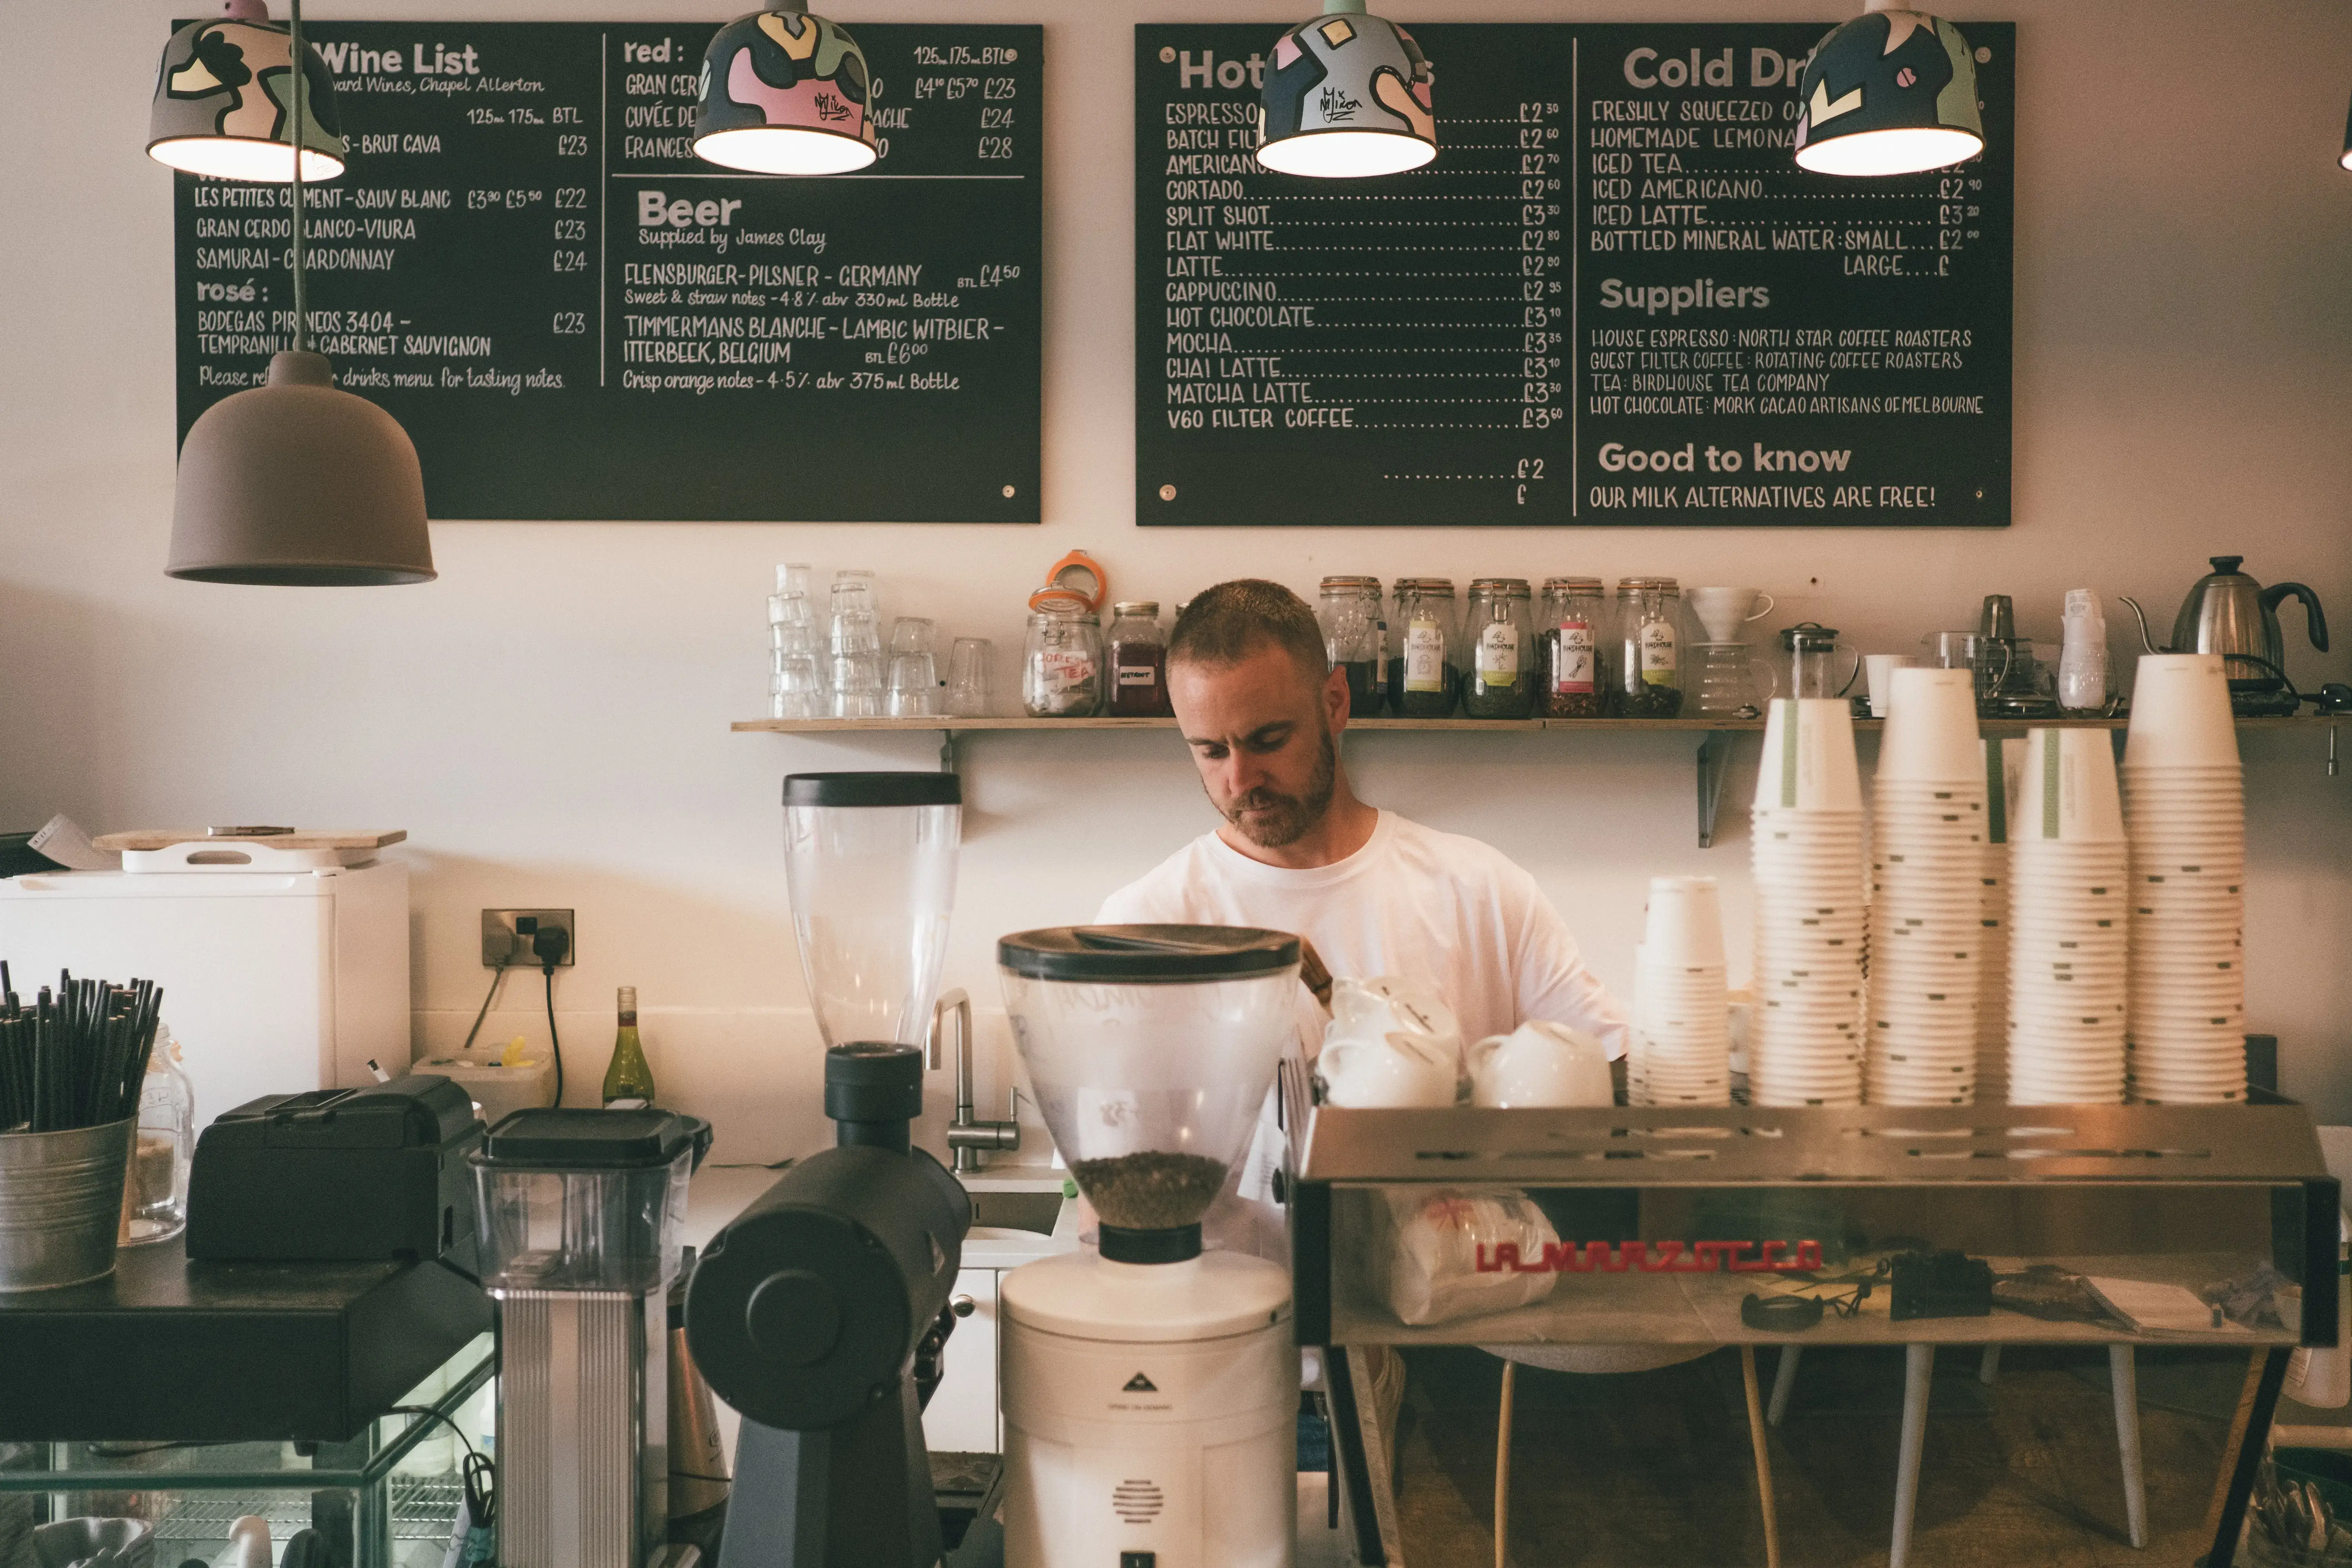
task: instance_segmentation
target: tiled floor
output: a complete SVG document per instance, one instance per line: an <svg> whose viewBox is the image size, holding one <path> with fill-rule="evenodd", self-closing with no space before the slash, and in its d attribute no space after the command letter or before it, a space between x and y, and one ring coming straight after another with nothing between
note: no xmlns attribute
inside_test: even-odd
<svg viewBox="0 0 2352 1568"><path fill-rule="evenodd" d="M1994 1386L1979 1384L1974 1348L1948 1350L1937 1360L1911 1560L1912 1568L2185 1568L2207 1549L2200 1530L2227 1433L2223 1421L2143 1405L2141 1418L2150 1529L2145 1551L2129 1547L2111 1405L2105 1389L2071 1372L2082 1353L2011 1347ZM1690 1363L1646 1373L1582 1378L1521 1368L1517 1387L1510 1562L1524 1568L1666 1568L1766 1562L1737 1353L1727 1349ZM1773 1433L1771 1456L1785 1568L1861 1568L1887 1562L1903 1374L1900 1351L1822 1349L1808 1352L1784 1425ZM1495 1427L1500 1363L1467 1349L1411 1352L1399 1489L1409 1568L1491 1568ZM1759 1357L1768 1390L1774 1352Z"/></svg>

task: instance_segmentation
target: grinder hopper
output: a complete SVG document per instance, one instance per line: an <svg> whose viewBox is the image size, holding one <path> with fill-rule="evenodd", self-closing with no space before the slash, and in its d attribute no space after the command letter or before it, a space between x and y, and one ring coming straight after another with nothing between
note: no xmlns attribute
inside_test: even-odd
<svg viewBox="0 0 2352 1568"><path fill-rule="evenodd" d="M1168 925L1053 927L1002 938L998 956L1008 1014L1042 1113L1073 1175L1101 1218L1101 1255L1120 1262L1172 1262L1199 1255L1201 1220L1246 1147L1285 1047L1297 1029L1300 944L1294 935L1253 928Z"/></svg>

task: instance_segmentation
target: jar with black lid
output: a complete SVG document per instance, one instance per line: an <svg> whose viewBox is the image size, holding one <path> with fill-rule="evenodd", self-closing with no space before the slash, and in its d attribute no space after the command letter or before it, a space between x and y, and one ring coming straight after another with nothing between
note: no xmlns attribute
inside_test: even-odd
<svg viewBox="0 0 2352 1568"><path fill-rule="evenodd" d="M1462 645L1456 618L1454 588L1450 578L1401 578L1396 584L1394 619L1400 633L1397 654L1388 660L1391 707L1398 716L1410 718L1444 719L1453 715L1462 684Z"/></svg>
<svg viewBox="0 0 2352 1568"><path fill-rule="evenodd" d="M1465 636L1469 656L1464 679L1464 711L1468 718L1517 721L1533 716L1536 704L1536 647L1530 609L1531 591L1527 580L1511 578L1479 578L1471 583Z"/></svg>
<svg viewBox="0 0 2352 1568"><path fill-rule="evenodd" d="M1137 718L1162 717L1170 714L1165 639L1158 621L1159 605L1152 601L1126 601L1114 604L1114 619L1106 636L1109 678L1104 710L1109 716Z"/></svg>

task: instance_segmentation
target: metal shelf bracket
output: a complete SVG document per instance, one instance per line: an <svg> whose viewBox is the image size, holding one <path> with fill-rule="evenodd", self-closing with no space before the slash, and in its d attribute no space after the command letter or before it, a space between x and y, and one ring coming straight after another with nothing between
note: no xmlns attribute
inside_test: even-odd
<svg viewBox="0 0 2352 1568"><path fill-rule="evenodd" d="M1728 731L1709 731L1697 752L1697 843L1702 849L1714 847L1718 812L1735 733Z"/></svg>
<svg viewBox="0 0 2352 1568"><path fill-rule="evenodd" d="M960 732L951 729L944 729L940 731L940 771L948 773L959 773L959 751Z"/></svg>

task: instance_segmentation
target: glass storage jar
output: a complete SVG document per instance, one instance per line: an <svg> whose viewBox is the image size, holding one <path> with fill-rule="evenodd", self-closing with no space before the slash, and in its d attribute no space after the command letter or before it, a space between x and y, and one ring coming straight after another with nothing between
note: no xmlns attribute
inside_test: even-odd
<svg viewBox="0 0 2352 1568"><path fill-rule="evenodd" d="M1111 716L1139 718L1167 716L1171 711L1168 689L1165 637L1158 622L1159 605L1155 601L1127 601L1115 604L1113 623L1106 636L1110 677L1105 710Z"/></svg>
<svg viewBox="0 0 2352 1568"><path fill-rule="evenodd" d="M1317 616L1331 666L1347 673L1350 718L1378 716L1388 696L1384 622L1381 617L1381 584L1376 576L1327 576L1321 580Z"/></svg>
<svg viewBox="0 0 2352 1568"><path fill-rule="evenodd" d="M1098 620L1080 597L1057 591L1039 597L1028 619L1023 673L1024 710L1032 717L1085 717L1094 715L1101 701L1103 644Z"/></svg>
<svg viewBox="0 0 2352 1568"><path fill-rule="evenodd" d="M1544 583L1539 651L1542 710L1549 717L1598 717L1604 712L1608 684L1605 657L1603 583L1597 577L1552 577Z"/></svg>
<svg viewBox="0 0 2352 1568"><path fill-rule="evenodd" d="M1465 638L1470 656L1465 673L1464 710L1466 716L1479 719L1511 720L1530 718L1536 707L1537 663L1528 582L1513 578L1478 578L1470 584Z"/></svg>
<svg viewBox="0 0 2352 1568"><path fill-rule="evenodd" d="M1617 623L1613 639L1612 710L1618 716L1633 718L1670 718L1678 715L1681 704L1679 636L1680 598L1677 582L1672 577L1632 577L1621 579L1616 589Z"/></svg>
<svg viewBox="0 0 2352 1568"><path fill-rule="evenodd" d="M1461 685L1462 650L1454 604L1454 590L1450 578L1399 578L1393 618L1401 630L1397 653L1388 660L1391 705L1397 715L1409 718L1441 719L1453 715Z"/></svg>

